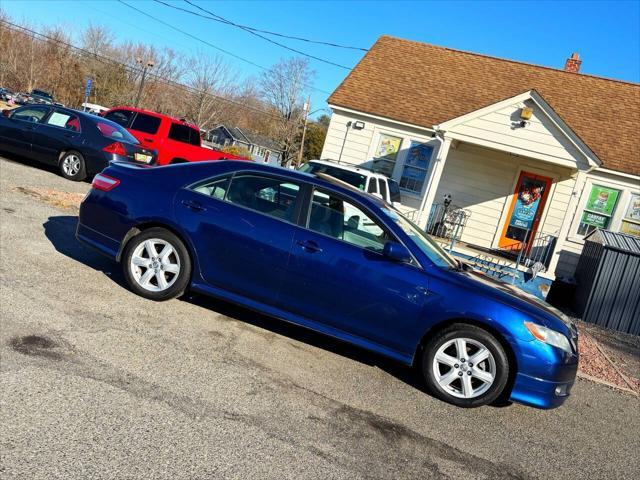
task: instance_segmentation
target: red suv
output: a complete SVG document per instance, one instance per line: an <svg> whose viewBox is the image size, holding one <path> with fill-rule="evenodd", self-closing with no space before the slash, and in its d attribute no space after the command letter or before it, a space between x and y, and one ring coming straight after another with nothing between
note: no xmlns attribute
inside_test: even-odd
<svg viewBox="0 0 640 480"><path fill-rule="evenodd" d="M169 116L150 111L127 106L119 106L111 109L104 113L104 117L121 125L137 138L144 147L158 152L157 159L158 165L199 161L227 159L248 160L244 157L240 157L207 148L201 146L200 132L197 126Z"/></svg>

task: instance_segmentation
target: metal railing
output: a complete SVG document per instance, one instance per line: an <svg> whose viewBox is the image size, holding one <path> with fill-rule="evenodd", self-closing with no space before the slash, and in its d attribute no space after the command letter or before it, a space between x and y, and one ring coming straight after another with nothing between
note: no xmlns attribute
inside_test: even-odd
<svg viewBox="0 0 640 480"><path fill-rule="evenodd" d="M433 236L450 240L449 250L452 250L455 244L461 237L464 229L470 216L471 212L454 205L448 204L442 204L434 203L431 209L425 230Z"/></svg>
<svg viewBox="0 0 640 480"><path fill-rule="evenodd" d="M527 239L523 242L515 242L511 245L498 248L500 255L508 257L515 261L515 267L516 272L522 266L529 269L533 279L541 272L546 271L550 265L552 254L556 244L558 237L556 233L550 234L543 232L539 232L529 239L531 231L527 230L524 238Z"/></svg>

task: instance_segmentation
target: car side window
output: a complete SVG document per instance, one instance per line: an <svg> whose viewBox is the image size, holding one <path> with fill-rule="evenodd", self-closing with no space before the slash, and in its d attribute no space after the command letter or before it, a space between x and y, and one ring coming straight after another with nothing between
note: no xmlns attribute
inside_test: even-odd
<svg viewBox="0 0 640 480"><path fill-rule="evenodd" d="M150 134L156 134L158 130L161 123L161 119L157 117L148 114L138 113L135 118L130 128L137 131Z"/></svg>
<svg viewBox="0 0 640 480"><path fill-rule="evenodd" d="M78 116L64 112L54 111L48 119L47 118L46 124L66 129L67 130L78 132L80 131L80 124Z"/></svg>
<svg viewBox="0 0 640 480"><path fill-rule="evenodd" d="M220 178L209 180L192 187L193 191L215 198L222 201L225 197L229 185L230 177L226 177L224 178Z"/></svg>
<svg viewBox="0 0 640 480"><path fill-rule="evenodd" d="M263 176L246 174L248 175L235 175L232 179L226 197L226 201L280 219L293 222L294 211L300 188L299 185L286 180Z"/></svg>
<svg viewBox="0 0 640 480"><path fill-rule="evenodd" d="M331 193L318 189L313 194L307 225L309 229L349 243L362 248L378 252L382 251L385 243L389 241L395 241L388 231L362 209L353 203Z"/></svg>
<svg viewBox="0 0 640 480"><path fill-rule="evenodd" d="M176 123L172 123L169 131L168 138L179 142L199 146L200 144L199 132L193 128L189 127L189 126Z"/></svg>
<svg viewBox="0 0 640 480"><path fill-rule="evenodd" d="M31 106L20 108L15 110L11 116L12 120L13 119L35 123L40 123L47 114L49 112L49 108L43 107Z"/></svg>
<svg viewBox="0 0 640 480"><path fill-rule="evenodd" d="M377 193L376 183L376 179L370 176L368 185L367 190L368 193Z"/></svg>
<svg viewBox="0 0 640 480"><path fill-rule="evenodd" d="M127 127L134 112L127 110L116 110L108 112L105 116L105 118L114 122L126 128Z"/></svg>

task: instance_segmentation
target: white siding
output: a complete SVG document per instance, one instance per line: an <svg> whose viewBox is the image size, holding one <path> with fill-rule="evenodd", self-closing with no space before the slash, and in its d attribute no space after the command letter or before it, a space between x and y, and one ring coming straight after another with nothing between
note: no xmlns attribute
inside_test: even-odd
<svg viewBox="0 0 640 480"><path fill-rule="evenodd" d="M467 210L471 213L461 239L466 242L487 248L495 247L507 219L506 214L511 203L516 181L522 170L552 178L552 183L538 231L550 234L559 234L573 187L573 180L569 169L553 166L525 158L466 144L459 144L457 148L450 150L436 196L436 203L440 203L443 195L448 193L452 195L452 203Z"/></svg>
<svg viewBox="0 0 640 480"><path fill-rule="evenodd" d="M451 128L451 132L471 141L475 139L480 139L485 142L490 142L497 148L503 148L509 151L517 150L519 154L530 155L535 158L543 156L547 159L556 159L575 164L577 160L582 163L586 162L583 156L567 137L531 99L523 102L518 102L503 108L469 120ZM521 108L526 106L533 108L533 115L525 127L519 127Z"/></svg>

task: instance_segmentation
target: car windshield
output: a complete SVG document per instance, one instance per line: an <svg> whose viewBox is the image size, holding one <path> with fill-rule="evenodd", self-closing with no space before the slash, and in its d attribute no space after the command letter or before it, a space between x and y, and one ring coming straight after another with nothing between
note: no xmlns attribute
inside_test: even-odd
<svg viewBox="0 0 640 480"><path fill-rule="evenodd" d="M320 163L313 162L309 162L298 169L302 172L314 174L319 173L323 173L330 176L347 183L363 191L366 184L366 176L359 173Z"/></svg>
<svg viewBox="0 0 640 480"><path fill-rule="evenodd" d="M440 246L415 224L411 222L401 215L399 211L389 208L382 208L382 210L387 216L390 219L403 230L423 253L436 265L443 268L459 268L459 264L456 260L443 250Z"/></svg>
<svg viewBox="0 0 640 480"><path fill-rule="evenodd" d="M97 128L103 136L116 140L123 141L133 144L139 144L139 141L125 129L121 126L114 122L106 120L96 121L96 126Z"/></svg>

